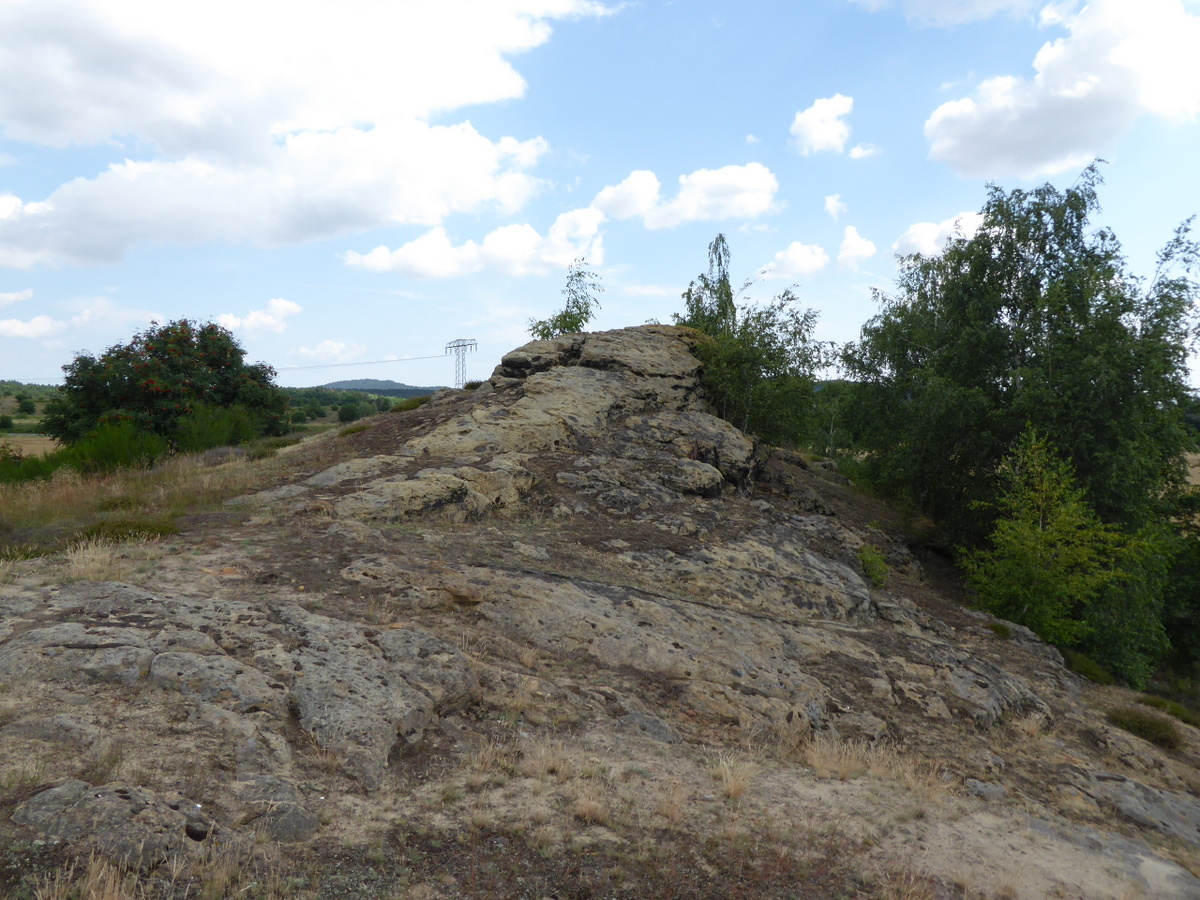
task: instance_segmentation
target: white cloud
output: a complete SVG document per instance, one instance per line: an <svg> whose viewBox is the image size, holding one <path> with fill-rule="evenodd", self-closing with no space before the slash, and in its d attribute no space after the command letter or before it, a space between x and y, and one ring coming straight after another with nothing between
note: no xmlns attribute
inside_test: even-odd
<svg viewBox="0 0 1200 900"><path fill-rule="evenodd" d="M876 254L876 247L872 242L860 236L855 226L845 226L843 239L840 245L837 259L840 265L855 268L863 261Z"/></svg>
<svg viewBox="0 0 1200 900"><path fill-rule="evenodd" d="M95 176L68 181L39 203L0 197L0 266L111 262L142 241L188 244L211 241L292 243L398 224L439 225L450 213L515 212L526 203L541 183L529 173L548 148L542 138L484 137L467 122L432 126L425 119L467 105L520 97L526 86L508 58L546 42L554 20L611 12L593 0L443 0L437 3L336 0L269 0L163 4L147 0L8 0L0 6L0 82L0 128L6 138L55 146L127 143L141 155Z"/></svg>
<svg viewBox="0 0 1200 900"><path fill-rule="evenodd" d="M642 170L633 172L618 185L604 188L593 201L591 206L611 218L619 220L639 216L648 229L670 228L687 221L707 221L726 218L753 218L773 210L779 186L777 178L768 168L758 162L740 166L732 165L713 170L703 169L679 177L679 191L673 199L664 202L661 197L661 184L653 172Z"/></svg>
<svg viewBox="0 0 1200 900"><path fill-rule="evenodd" d="M752 134L748 134L745 139L746 143L752 145L760 143L760 139L756 135Z"/></svg>
<svg viewBox="0 0 1200 900"><path fill-rule="evenodd" d="M346 265L378 272L397 272L418 278L453 278L490 270L513 276L541 274L564 269L575 259L585 257L594 265L603 264L603 246L600 228L605 215L593 206L561 214L550 227L544 237L528 224L514 224L495 229L479 243L469 240L460 245L454 245L445 229L439 226L394 250L381 246L367 253L347 252L342 259Z"/></svg>
<svg viewBox="0 0 1200 900"><path fill-rule="evenodd" d="M849 152L850 158L855 160L870 157L876 155L881 152L881 148L875 145L869 144L861 144L853 147Z"/></svg>
<svg viewBox="0 0 1200 900"><path fill-rule="evenodd" d="M349 362L360 358L366 353L366 347L362 345L330 340L323 340L315 348L299 347L294 351L299 356L325 362Z"/></svg>
<svg viewBox="0 0 1200 900"><path fill-rule="evenodd" d="M809 108L796 113L790 129L795 145L805 156L815 152L828 151L843 153L851 132L850 126L842 118L851 114L853 107L853 98L839 94L829 98L818 99Z"/></svg>
<svg viewBox="0 0 1200 900"><path fill-rule="evenodd" d="M774 174L760 163L751 163L742 166L732 165L713 170L703 169L679 177L679 191L675 198L647 212L644 217L646 226L652 229L672 227L686 221L706 221L728 218L755 218L774 209L779 184Z"/></svg>
<svg viewBox="0 0 1200 900"><path fill-rule="evenodd" d="M17 197L0 197L0 264L25 267L41 262L100 263L117 261L133 244L154 241L188 245L218 240L289 244L388 225L407 224L434 225L452 213L477 213L489 208L508 214L525 205L540 183L522 169L547 150L543 140L491 142L469 125L431 126L414 120L370 129L346 128L330 133L293 135L270 152L266 165L234 166L194 159L121 163L92 179L78 179L62 186L43 203L22 203Z"/></svg>
<svg viewBox="0 0 1200 900"><path fill-rule="evenodd" d="M827 266L831 260L828 254L820 245L806 245L799 242L793 242L786 248L776 254L773 261L761 270L762 277L769 279L789 279L813 274Z"/></svg>
<svg viewBox="0 0 1200 900"><path fill-rule="evenodd" d="M973 95L938 106L924 125L932 159L944 162L965 175L1038 177L1080 167L1113 145L1141 115L1150 114L1177 120L1194 119L1200 112L1200 16L1189 14L1181 0L1143 0L1135 5L1122 0L1095 0L1070 17L1061 9L1047 21L1064 23L1070 34L1045 44L1033 59L1034 77L1000 76L983 81Z"/></svg>
<svg viewBox="0 0 1200 900"><path fill-rule="evenodd" d="M848 211L848 207L841 199L840 194L827 195L824 199L824 210L828 214L835 220Z"/></svg>
<svg viewBox="0 0 1200 900"><path fill-rule="evenodd" d="M0 338L20 338L33 339L50 337L59 333L68 328L66 323L44 315L40 315L28 320L8 319L0 320Z"/></svg>
<svg viewBox="0 0 1200 900"><path fill-rule="evenodd" d="M979 212L964 212L938 223L924 222L912 224L892 246L893 252L902 255L918 254L930 256L940 253L951 239L958 236L970 238L979 230L983 217Z"/></svg>
<svg viewBox="0 0 1200 900"><path fill-rule="evenodd" d="M287 317L301 313L303 308L297 303L281 298L269 299L266 309L252 311L242 318L233 314L223 314L216 317L217 323L230 330L242 330L250 332L263 331L283 332L287 326Z"/></svg>
<svg viewBox="0 0 1200 900"><path fill-rule="evenodd" d="M24 301L33 298L34 292L30 289L17 292L0 292L0 307L2 307Z"/></svg>

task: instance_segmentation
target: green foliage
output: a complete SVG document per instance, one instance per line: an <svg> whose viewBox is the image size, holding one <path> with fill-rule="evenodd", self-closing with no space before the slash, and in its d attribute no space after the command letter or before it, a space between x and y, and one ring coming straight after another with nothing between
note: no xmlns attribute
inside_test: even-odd
<svg viewBox="0 0 1200 900"><path fill-rule="evenodd" d="M130 421L104 423L85 438L60 451L49 455L48 460L71 467L88 474L110 472L120 468L148 466L168 453L169 445L165 439L157 435L141 431Z"/></svg>
<svg viewBox="0 0 1200 900"><path fill-rule="evenodd" d="M875 589L882 589L886 584L891 571L882 553L874 547L868 544L862 544L857 551L857 557L868 581Z"/></svg>
<svg viewBox="0 0 1200 900"><path fill-rule="evenodd" d="M1008 625L1001 621L993 621L988 623L986 627L1002 640L1012 640L1015 635L1013 629Z"/></svg>
<svg viewBox="0 0 1200 900"><path fill-rule="evenodd" d="M796 298L789 289L766 304L738 306L729 277L730 252L722 234L709 245L709 270L692 282L684 294L685 314L673 316L675 323L701 330L705 336L692 351L704 365L701 377L718 414L742 430L754 433L771 443L796 443L803 440L812 403L814 373L829 362L828 346L811 339L817 316L815 311L795 309Z"/></svg>
<svg viewBox="0 0 1200 900"><path fill-rule="evenodd" d="M81 530L76 536L76 540L104 540L117 542L140 539L148 539L172 536L179 533L178 527L168 519L163 518L145 519L122 518L100 521Z"/></svg>
<svg viewBox="0 0 1200 900"><path fill-rule="evenodd" d="M1183 481L1182 453L1195 443L1182 414L1189 405L1186 367L1198 285L1189 275L1200 260L1200 248L1189 236L1190 221L1183 224L1159 255L1157 270L1148 284L1129 273L1113 232L1090 224L1101 179L1094 164L1065 192L1048 185L1030 191L990 188L981 226L973 237L956 237L940 255L903 258L896 295L877 295L884 307L843 354L848 373L858 382L854 392L855 423L871 455L872 483L894 496L905 497L934 518L958 541L976 542L989 531L993 511L978 504L995 496L998 464L1028 423L1045 435L1072 466L1082 493L1103 521L1136 527L1160 517L1162 501Z"/></svg>
<svg viewBox="0 0 1200 900"><path fill-rule="evenodd" d="M339 436L344 437L360 433L368 430L372 427L368 424L358 424L356 425L352 425L339 431Z"/></svg>
<svg viewBox="0 0 1200 900"><path fill-rule="evenodd" d="M14 426L12 417L8 415L0 415L0 430L12 430Z"/></svg>
<svg viewBox="0 0 1200 900"><path fill-rule="evenodd" d="M338 410L338 418L339 422L346 423L353 422L364 417L375 414L377 410L374 404L369 401L361 400L344 403Z"/></svg>
<svg viewBox="0 0 1200 900"><path fill-rule="evenodd" d="M1167 750L1175 750L1182 746L1182 737L1174 721L1136 707L1120 707L1109 712L1107 718L1112 724Z"/></svg>
<svg viewBox="0 0 1200 900"><path fill-rule="evenodd" d="M251 441L260 434L263 430L256 418L246 407L239 404L228 407L217 407L203 402L193 405L192 410L177 420L174 437L176 448L182 452L199 452L216 447L237 445Z"/></svg>
<svg viewBox="0 0 1200 900"><path fill-rule="evenodd" d="M1013 453L1000 467L1003 488L997 506L1001 515L990 538L991 548L965 552L962 563L983 607L998 616L1028 626L1047 641L1073 646L1092 630L1084 614L1116 577L1110 562L1122 544L1118 532L1100 522L1074 486L1071 467L1058 458L1045 439L1030 429L1021 437Z"/></svg>
<svg viewBox="0 0 1200 900"><path fill-rule="evenodd" d="M18 401L17 410L21 415L32 415L36 414L36 403L31 399L27 398L23 398Z"/></svg>
<svg viewBox="0 0 1200 900"><path fill-rule="evenodd" d="M44 424L47 432L67 444L75 444L105 424L124 422L165 439L174 441L179 421L201 405L217 407L242 406L256 418L263 433L284 433L288 397L271 383L274 371L264 364L246 365L243 351L229 331L214 323L197 324L185 319L163 325L153 325L126 344L113 346L98 358L82 353L64 368L65 382L57 397L47 404Z"/></svg>
<svg viewBox="0 0 1200 900"><path fill-rule="evenodd" d="M1159 696L1143 696L1136 701L1140 704L1160 710L1189 725L1200 728L1200 714L1177 702Z"/></svg>
<svg viewBox="0 0 1200 900"><path fill-rule="evenodd" d="M1062 648L1063 657L1068 669L1077 674L1097 684L1108 686L1116 684L1116 679L1112 673L1086 654L1069 648Z"/></svg>
<svg viewBox="0 0 1200 900"><path fill-rule="evenodd" d="M408 398L397 402L392 406L392 411L401 412L410 411L418 408L429 402L430 396Z"/></svg>
<svg viewBox="0 0 1200 900"><path fill-rule="evenodd" d="M528 324L529 333L537 340L548 340L560 335L580 333L601 305L595 295L604 291L597 274L586 269L586 259L577 259L569 265L566 285L561 293L567 298L563 309L546 320L530 320Z"/></svg>

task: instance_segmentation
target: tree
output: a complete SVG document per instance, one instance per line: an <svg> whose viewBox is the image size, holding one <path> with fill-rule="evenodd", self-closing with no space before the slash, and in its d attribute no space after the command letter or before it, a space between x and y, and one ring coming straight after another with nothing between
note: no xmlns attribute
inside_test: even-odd
<svg viewBox="0 0 1200 900"><path fill-rule="evenodd" d="M1101 180L1095 163L1065 192L1046 185L1029 192L990 187L981 225L974 237L956 236L940 255L904 257L896 295L877 295L884 309L864 326L860 343L848 345L843 356L848 373L855 379L854 406L859 437L870 451L870 474L883 491L903 497L936 518L956 540L978 541L989 529L1000 461L1029 422L1046 436L1071 465L1083 494L1102 520L1135 528L1152 519L1171 489L1184 483L1183 453L1195 444L1182 417L1188 405L1186 365L1198 286L1189 276L1200 256L1186 221L1159 255L1157 271L1148 284L1129 273L1113 232L1089 226Z"/></svg>
<svg viewBox="0 0 1200 900"><path fill-rule="evenodd" d="M1121 541L1117 530L1100 522L1077 488L1069 465L1059 458L1043 436L1030 428L1022 435L1012 453L1000 466L1001 493L995 505L1000 515L989 538L990 548L966 551L962 563L985 609L1029 627L1050 642L1075 645L1090 632L1085 612L1116 576L1111 564Z"/></svg>
<svg viewBox="0 0 1200 900"><path fill-rule="evenodd" d="M790 289L765 304L738 306L729 276L730 252L724 236L719 234L709 246L709 270L692 282L684 294L685 314L672 317L677 324L693 327L706 335L693 351L704 364L701 377L719 415L736 426L774 443L798 442L805 431L812 402L814 374L829 361L828 345L811 340L817 317L815 311L796 309L797 299Z"/></svg>
<svg viewBox="0 0 1200 900"><path fill-rule="evenodd" d="M64 443L76 443L107 423L131 422L137 429L175 441L182 421L202 409L239 407L252 417L259 433L280 434L286 431L287 395L273 384L274 369L264 364L246 365L245 353L229 331L213 323L198 324L185 319L162 325L155 323L128 343L113 346L98 358L83 352L63 368L66 377L57 397L47 403L44 430Z"/></svg>
<svg viewBox="0 0 1200 900"><path fill-rule="evenodd" d="M599 275L586 269L586 260L581 258L572 262L568 269L567 281L562 293L566 298L564 308L546 320L530 320L528 329L531 335L539 340L548 340L560 335L580 333L593 316L594 310L600 307L596 294L604 291L598 279Z"/></svg>

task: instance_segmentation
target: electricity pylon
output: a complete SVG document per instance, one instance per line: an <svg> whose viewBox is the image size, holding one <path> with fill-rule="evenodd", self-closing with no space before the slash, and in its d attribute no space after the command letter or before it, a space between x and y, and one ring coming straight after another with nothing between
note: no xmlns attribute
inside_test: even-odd
<svg viewBox="0 0 1200 900"><path fill-rule="evenodd" d="M468 350L473 351L477 349L477 341L473 339L458 339L447 343L445 351L448 355L452 350L456 356L456 371L455 388L462 389L465 383L465 355Z"/></svg>

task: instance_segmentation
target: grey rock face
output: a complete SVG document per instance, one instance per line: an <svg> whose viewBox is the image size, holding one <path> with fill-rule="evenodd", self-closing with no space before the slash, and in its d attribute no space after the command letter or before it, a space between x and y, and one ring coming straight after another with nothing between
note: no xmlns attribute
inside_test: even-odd
<svg viewBox="0 0 1200 900"><path fill-rule="evenodd" d="M14 822L31 827L44 836L89 844L120 863L141 869L150 869L176 855L197 851L203 843L219 840L221 832L217 824L186 798L161 796L143 788L117 783L96 787L81 781L70 781L36 795L18 806L12 817Z"/></svg>

